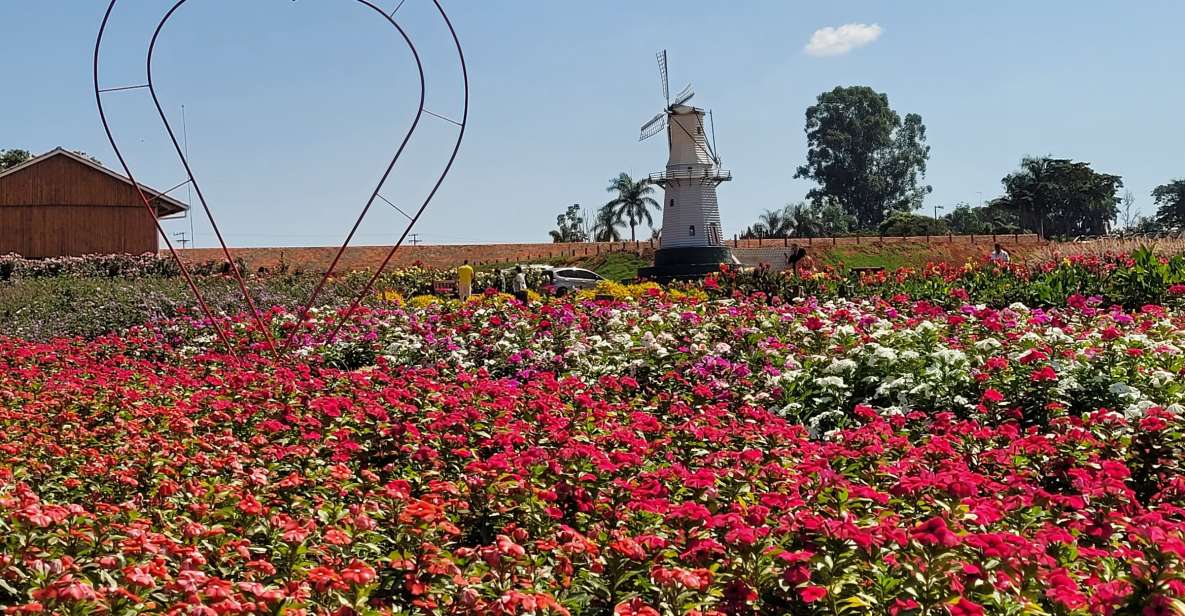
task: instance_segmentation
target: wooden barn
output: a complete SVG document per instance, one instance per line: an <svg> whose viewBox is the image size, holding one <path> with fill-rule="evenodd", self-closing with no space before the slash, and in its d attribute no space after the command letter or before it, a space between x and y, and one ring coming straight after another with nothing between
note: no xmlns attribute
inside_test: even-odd
<svg viewBox="0 0 1185 616"><path fill-rule="evenodd" d="M84 157L61 148L52 151L0 172L0 254L15 253L28 258L36 258L93 254L134 254L158 252L158 231L134 184L127 178ZM186 205L158 191L142 186L145 195L151 199L159 218L181 215L188 209Z"/></svg>

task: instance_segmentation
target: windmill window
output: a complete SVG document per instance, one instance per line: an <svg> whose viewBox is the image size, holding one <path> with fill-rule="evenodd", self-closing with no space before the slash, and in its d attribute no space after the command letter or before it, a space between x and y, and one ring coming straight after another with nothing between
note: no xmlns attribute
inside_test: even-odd
<svg viewBox="0 0 1185 616"><path fill-rule="evenodd" d="M694 237L696 233L695 231L695 227L694 225L690 225L689 230L689 235L690 237Z"/></svg>
<svg viewBox="0 0 1185 616"><path fill-rule="evenodd" d="M703 134L703 129L702 125L698 125L700 126L697 126L697 134Z"/></svg>
<svg viewBox="0 0 1185 616"><path fill-rule="evenodd" d="M673 198L671 198L668 206L672 208L675 207L675 199Z"/></svg>

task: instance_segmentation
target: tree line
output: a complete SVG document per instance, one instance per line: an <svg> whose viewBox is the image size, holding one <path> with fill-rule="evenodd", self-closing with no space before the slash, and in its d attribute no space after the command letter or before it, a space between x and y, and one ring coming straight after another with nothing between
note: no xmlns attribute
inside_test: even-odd
<svg viewBox="0 0 1185 616"><path fill-rule="evenodd" d="M1123 191L1123 177L1095 170L1090 163L1051 156L1022 157L1018 169L1001 178L1002 194L982 204L955 203L943 216L917 214L932 189L924 180L930 155L925 126L919 113L900 114L891 107L887 95L861 85L822 92L805 112L806 162L795 169L795 176L815 183L803 201L765 212L740 235L744 238L816 237L851 234L911 235L1035 233L1052 238L1105 235L1121 228L1144 233L1185 229L1185 179L1175 179L1155 188L1150 194L1157 209L1153 216L1145 217L1134 213L1134 195ZM586 221L576 206L557 217L557 229L550 232L554 241L616 241L622 238L621 228L629 228L631 239L636 239L636 226L653 226L651 210L661 208L653 198L654 188L647 180L635 180L623 172L608 187L615 197L598 210L593 221Z"/></svg>
<svg viewBox="0 0 1185 616"><path fill-rule="evenodd" d="M660 209L660 205L653 197L656 193L654 186L648 179L636 180L624 172L611 180L607 190L614 194L613 198L599 208L592 221L586 221L579 205L569 206L564 213L557 216L557 228L549 232L553 242L614 242L623 240L622 229L628 226L631 241L637 241L637 228L644 223L653 234L654 221L651 209Z"/></svg>
<svg viewBox="0 0 1185 616"><path fill-rule="evenodd" d="M1002 177L1003 194L981 205L958 204L942 217L915 214L932 188L922 183L930 153L921 116L911 113L902 117L890 107L887 95L864 86L840 87L818 95L816 103L806 110L807 162L796 170L795 177L812 180L816 185L806 196L807 201L764 212L741 236L748 238L837 235L855 233L891 235L1031 233L1054 238L1103 235L1115 231L1117 221L1128 230L1147 232L1185 229L1185 180L1177 179L1155 188L1151 194L1157 210L1152 218L1133 213L1134 197L1129 191L1122 194L1122 176L1096 171L1089 163L1050 156L1023 157L1017 170Z"/></svg>

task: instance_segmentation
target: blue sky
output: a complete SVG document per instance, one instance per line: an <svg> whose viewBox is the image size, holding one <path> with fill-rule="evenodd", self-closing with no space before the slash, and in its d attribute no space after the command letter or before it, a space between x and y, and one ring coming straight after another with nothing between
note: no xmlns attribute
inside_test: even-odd
<svg viewBox="0 0 1185 616"><path fill-rule="evenodd" d="M867 85L887 93L895 110L922 114L932 148L927 180L934 188L923 211L991 198L1023 155L1050 154L1092 162L1097 170L1121 175L1143 211L1151 211L1151 188L1185 174L1182 67L1185 62L1185 4L1165 0L1134 3L1000 0L993 2L684 2L600 1L454 0L445 2L468 56L471 88L470 127L454 172L416 229L428 243L545 241L557 214L573 202L593 209L607 200L607 181L622 170L637 176L660 170L666 160L663 139L637 143L638 127L662 107L653 53L669 50L673 91L693 81L698 105L715 110L718 147L735 179L719 191L726 234L737 233L763 210L801 199L811 184L792 175L805 156L804 111L819 93L839 85ZM378 179L414 110L419 90L407 49L388 24L357 3L340 0L196 0L184 6L162 35L154 71L163 105L178 125L185 105L191 162L231 245L326 245L340 242ZM106 0L0 0L0 31L9 54L0 91L0 146L42 151L58 146L86 150L113 167L117 163L99 124L91 91L90 56ZM114 126L140 181L164 189L185 179L143 90L105 95ZM460 78L450 44L429 0L406 0L398 15L429 66L427 109L455 118L460 112ZM104 48L104 87L143 83L147 38L171 0L120 0ZM419 203L446 156L456 127L428 117L383 194L406 209ZM880 34L848 29L862 45L830 56L806 52L815 31L846 24L878 25ZM402 216L380 202L366 221L355 244L387 244L402 230ZM208 225L200 216L193 221L199 246L213 245ZM189 231L190 221L172 221L169 232ZM399 0L374 0L393 9Z"/></svg>

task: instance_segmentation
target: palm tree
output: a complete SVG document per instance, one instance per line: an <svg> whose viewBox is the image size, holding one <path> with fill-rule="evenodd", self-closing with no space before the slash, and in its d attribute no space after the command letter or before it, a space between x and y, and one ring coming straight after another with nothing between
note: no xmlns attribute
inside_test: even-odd
<svg viewBox="0 0 1185 616"><path fill-rule="evenodd" d="M793 233L794 229L794 217L788 205L782 209L778 210L767 210L759 216L757 225L764 233L764 237L775 238L782 238L787 237Z"/></svg>
<svg viewBox="0 0 1185 616"><path fill-rule="evenodd" d="M746 239L775 238L785 238L795 233L798 213L788 204L781 209L777 210L767 210L759 216L758 221L746 229L742 236Z"/></svg>
<svg viewBox="0 0 1185 616"><path fill-rule="evenodd" d="M617 197L606 204L606 207L611 208L617 221L624 221L629 225L631 232L631 240L636 241L635 227L643 221L653 228L653 219L649 208L660 209L660 204L650 196L656 192L649 180L634 181L628 174L623 172L618 177L613 179L607 189L610 192L617 192Z"/></svg>
<svg viewBox="0 0 1185 616"><path fill-rule="evenodd" d="M601 242L612 242L621 241L622 237L618 228L621 222L613 208L607 205L599 210L593 226L592 233L594 241Z"/></svg>

